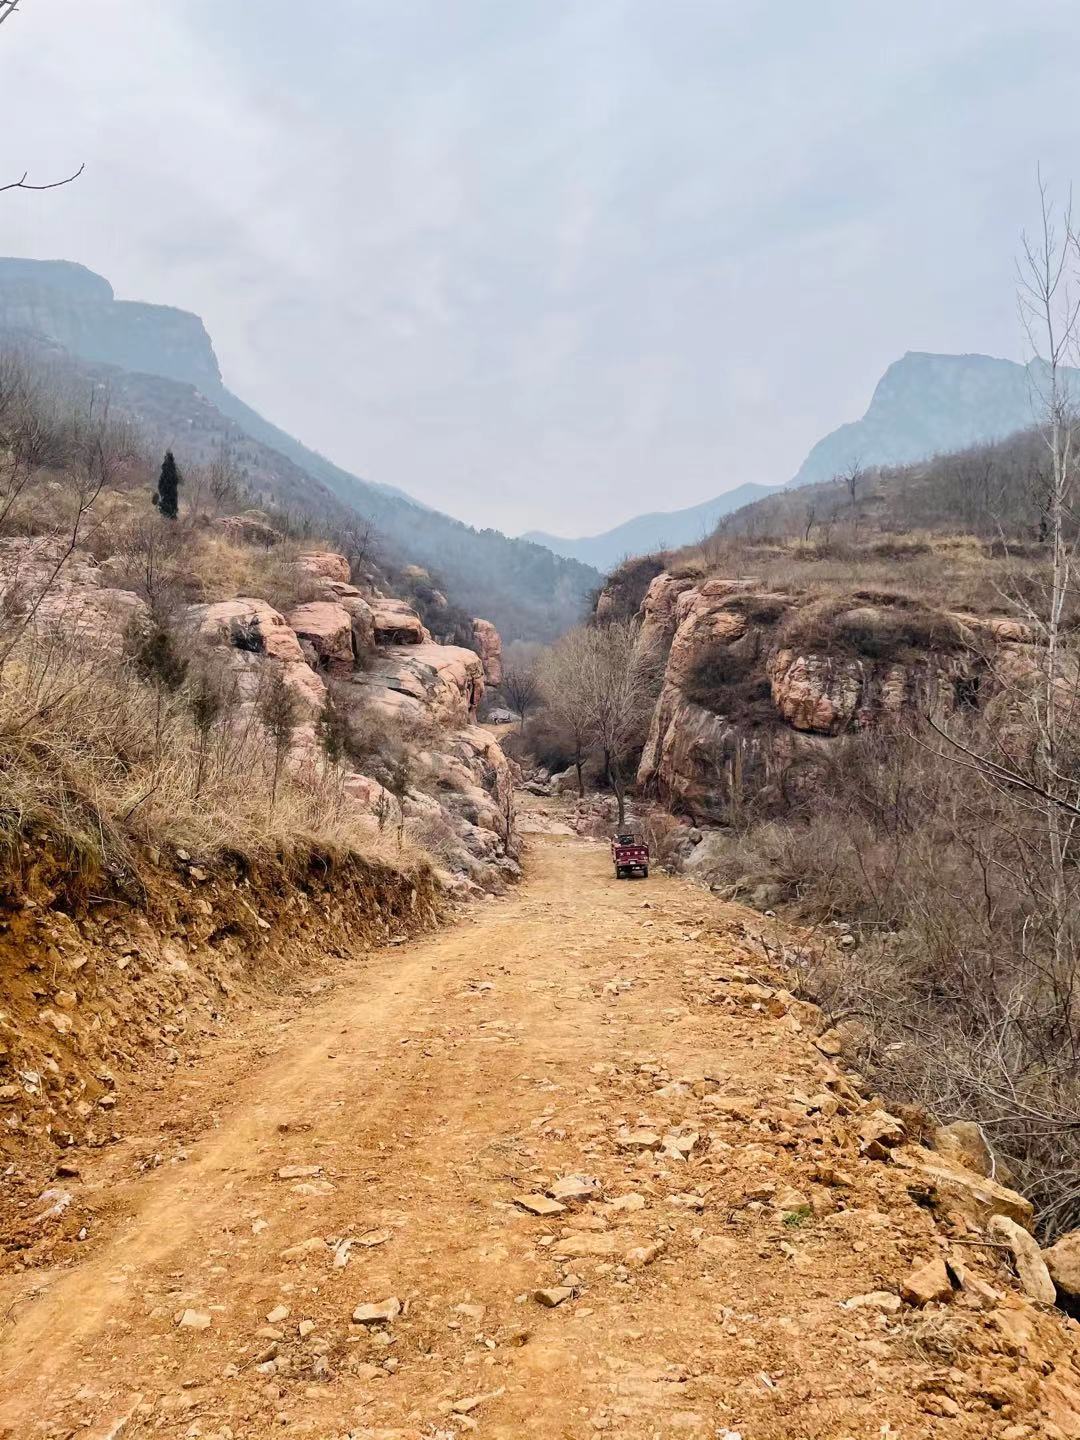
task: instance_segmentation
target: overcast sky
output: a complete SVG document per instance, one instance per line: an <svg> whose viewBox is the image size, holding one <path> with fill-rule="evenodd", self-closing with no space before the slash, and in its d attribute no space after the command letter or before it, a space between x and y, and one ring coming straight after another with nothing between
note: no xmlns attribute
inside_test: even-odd
<svg viewBox="0 0 1080 1440"><path fill-rule="evenodd" d="M828 0L327 0L221 4L220 0L28 0L0 30L0 177L30 167L43 178L85 159L86 175L67 190L5 196L0 213L0 253L80 261L110 278L118 295L197 310L211 331L227 384L271 419L358 474L394 484L473 523L579 534L607 528L637 511L695 504L744 481L784 482L819 435L863 411L880 371L907 349L977 351L1026 359L1014 312L1013 261L1019 228L1032 217L1035 163L1062 184L1080 167L1075 65L1080 49L1080 5L1068 0L908 0L903 6Z"/></svg>

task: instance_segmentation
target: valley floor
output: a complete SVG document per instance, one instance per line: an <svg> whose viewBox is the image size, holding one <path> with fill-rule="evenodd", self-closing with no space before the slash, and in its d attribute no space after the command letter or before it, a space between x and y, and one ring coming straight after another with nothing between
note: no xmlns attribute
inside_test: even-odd
<svg viewBox="0 0 1080 1440"><path fill-rule="evenodd" d="M109 1437L403 1436L688 1437L764 1440L1071 1435L1074 1325L1056 1311L1029 1306L999 1257L915 1203L900 1165L859 1158L855 1127L870 1109L815 1048L787 999L753 990L752 980L776 986L756 916L665 876L616 884L605 846L566 835L534 835L522 887L440 934L381 952L342 974L332 995L314 998L286 1026L257 1031L175 1082L199 1098L199 1129L179 1154L161 1139L183 1106L167 1089L136 1124L167 1153L163 1164L102 1189L116 1162L92 1154L69 1185L97 1195L101 1223L69 1266L10 1274L0 1282L0 1436ZM949 1307L843 1306L851 1297L895 1289L910 1269L947 1253L976 1269L997 1292L959 1292ZM576 1172L599 1179L603 1193L541 1218L514 1202ZM354 1322L354 1309L395 1299L401 1310L381 1325ZM533 1296L564 1283L568 1294L552 1309Z"/></svg>

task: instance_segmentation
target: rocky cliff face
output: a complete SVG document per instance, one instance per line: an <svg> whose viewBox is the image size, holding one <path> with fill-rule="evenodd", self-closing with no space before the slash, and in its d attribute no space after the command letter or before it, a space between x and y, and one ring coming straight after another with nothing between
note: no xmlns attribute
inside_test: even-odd
<svg viewBox="0 0 1080 1440"><path fill-rule="evenodd" d="M1033 425L1041 382L1036 367L978 354L955 355L909 352L889 366L877 385L863 418L839 427L814 444L790 485L796 486L829 480L855 460L863 466L901 465L1000 438ZM1073 383L1080 379L1080 373L1071 371Z"/></svg>
<svg viewBox="0 0 1080 1440"><path fill-rule="evenodd" d="M714 578L698 582L664 573L654 578L641 607L642 643L655 646L664 658L663 682L640 763L638 784L675 810L701 820L727 822L745 797L779 808L812 792L819 769L833 763L838 738L926 708L946 712L977 698L992 666L1021 664L1030 638L1015 620L925 609L897 596L882 594L820 597L770 593L748 581Z"/></svg>
<svg viewBox="0 0 1080 1440"><path fill-rule="evenodd" d="M79 265L61 261L43 265L38 262L0 259L0 312L6 327L41 334L74 354L134 371L158 375L213 390L221 384L221 374L210 339L199 316L172 307L117 300L108 281Z"/></svg>

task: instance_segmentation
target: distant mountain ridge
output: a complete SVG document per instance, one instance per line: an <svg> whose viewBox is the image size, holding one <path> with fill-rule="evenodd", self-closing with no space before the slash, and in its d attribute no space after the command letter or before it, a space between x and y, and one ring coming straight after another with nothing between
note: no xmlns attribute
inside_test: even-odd
<svg viewBox="0 0 1080 1440"><path fill-rule="evenodd" d="M674 512L641 514L600 535L568 539L533 530L522 537L607 571L626 556L693 544L725 516L784 490L831 480L855 462L865 469L883 465L904 465L1001 439L1030 427L1037 417L1039 395L1045 383L1045 368L1040 361L1026 365L980 354L953 355L911 351L889 366L876 385L869 406L861 419L841 425L818 441L811 449L794 477L781 487L746 483L702 504ZM1080 370L1064 370L1063 377L1080 402Z"/></svg>
<svg viewBox="0 0 1080 1440"><path fill-rule="evenodd" d="M168 306L116 299L110 282L75 262L0 258L0 329L9 340L25 336L58 348L80 365L100 368L96 382L108 384L127 413L146 426L157 441L174 446L181 459L203 460L218 446L239 447L260 483L293 505L309 501L326 511L328 498L369 519L397 557L433 570L457 605L494 621L506 638L550 640L579 619L589 591L599 582L599 574L586 565L494 530L477 530L416 501L400 490L359 478L319 455L260 415L225 386L211 340L199 316Z"/></svg>
<svg viewBox="0 0 1080 1440"><path fill-rule="evenodd" d="M685 509L667 512L653 512L633 518L603 533L576 539L566 539L540 531L528 531L520 538L543 545L560 555L587 563L603 571L609 570L628 556L647 553L664 548L679 548L702 538L711 532L723 516L772 493L775 487L746 482L713 499Z"/></svg>
<svg viewBox="0 0 1080 1440"><path fill-rule="evenodd" d="M1013 361L977 354L952 355L910 351L888 367L876 386L869 405L861 419L840 426L815 443L788 486L795 487L831 479L854 461L866 468L878 465L904 465L977 444L994 441L1031 426L1037 418L1039 393L1046 372L1040 361L1025 365ZM1065 377L1080 397L1080 371L1064 371Z"/></svg>

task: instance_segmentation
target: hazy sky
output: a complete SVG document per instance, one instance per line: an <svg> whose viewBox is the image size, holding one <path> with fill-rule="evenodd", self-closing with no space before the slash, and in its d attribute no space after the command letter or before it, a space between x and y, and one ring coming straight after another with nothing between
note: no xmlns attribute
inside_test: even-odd
<svg viewBox="0 0 1080 1440"><path fill-rule="evenodd" d="M747 480L786 481L819 435L863 410L882 369L907 349L976 350L1025 359L1015 316L1012 269L1018 229L1031 219L1036 163L1061 184L1080 172L1080 120L1074 92L1080 9L1074 0L909 0L903 6L834 0L330 0L306 7L289 0L28 0L0 30L0 177L29 166L43 178L85 159L86 175L69 189L0 200L0 253L75 259L108 276L120 297L177 304L205 318L229 386L279 424L357 473L394 484L474 523L585 534L647 509L688 506Z"/></svg>

